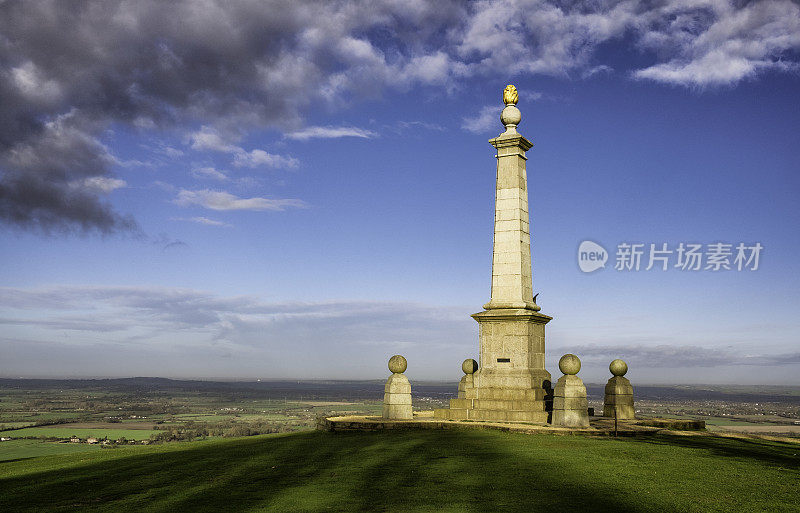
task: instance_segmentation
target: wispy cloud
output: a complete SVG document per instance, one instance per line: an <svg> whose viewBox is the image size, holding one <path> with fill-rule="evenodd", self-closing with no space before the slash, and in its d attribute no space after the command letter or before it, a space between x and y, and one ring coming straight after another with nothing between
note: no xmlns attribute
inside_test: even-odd
<svg viewBox="0 0 800 513"><path fill-rule="evenodd" d="M259 149L248 152L242 151L234 153L234 165L240 167L247 167L252 168L264 166L274 168L295 168L299 166L299 161L292 157L288 157L269 153Z"/></svg>
<svg viewBox="0 0 800 513"><path fill-rule="evenodd" d="M214 167L207 166L205 167L192 168L191 174L197 178L201 178L212 179L220 181L228 181L228 176L224 173L214 168Z"/></svg>
<svg viewBox="0 0 800 513"><path fill-rule="evenodd" d="M305 140L319 138L325 138L323 139L334 138L352 137L361 138L372 138L377 137L377 133L371 130L349 126L313 126L285 134L287 138L297 140Z"/></svg>
<svg viewBox="0 0 800 513"><path fill-rule="evenodd" d="M0 373L19 375L32 367L38 373L63 374L68 373L132 375L146 372L169 376L185 373L244 376L249 375L325 377L379 377L386 374L387 357L400 351L409 358L411 374L426 373L434 377L435 360L464 352L472 355L472 347L459 349L472 332L472 320L459 308L395 302L346 301L269 303L252 296L220 296L196 290L156 287L63 286L40 289L0 288L0 349L6 356L0 363ZM234 368L228 369L218 359L222 352L232 354ZM125 355L124 361L108 365L102 354L109 352L116 356ZM41 350L60 355L52 364L41 361ZM459 374L461 355L453 363L453 377Z"/></svg>
<svg viewBox="0 0 800 513"><path fill-rule="evenodd" d="M609 362L616 358L621 358L636 366L650 368L711 367L745 365L765 366L770 365L795 365L800 364L800 352L775 354L744 353L716 347L703 347L699 346L662 344L653 346L639 345L592 345L576 346L570 350L586 361L597 362Z"/></svg>
<svg viewBox="0 0 800 513"><path fill-rule="evenodd" d="M272 154L260 149L256 149L249 151L232 143L228 138L224 137L217 131L204 125L200 130L188 135L191 148L200 151L214 151L232 154L234 158L233 164L240 167L248 167L252 168L264 166L274 168L296 168L300 162L292 157Z"/></svg>
<svg viewBox="0 0 800 513"><path fill-rule="evenodd" d="M221 221L210 219L205 217L197 216L199 217L181 218L171 218L172 220L179 221L183 221L210 226L228 227L232 227L232 225L225 223Z"/></svg>
<svg viewBox="0 0 800 513"><path fill-rule="evenodd" d="M730 85L763 71L797 71L800 67L790 56L788 50L800 48L800 5L789 0L766 0L745 3L739 8L726 1L699 3L694 5L677 2L667 4L660 12L671 17L671 21L655 19L641 37L641 46L659 51L668 48L675 52L671 59L633 72L634 78L691 86Z"/></svg>
<svg viewBox="0 0 800 513"><path fill-rule="evenodd" d="M97 176L93 177L87 178L77 185L77 186L92 190L97 192L106 194L114 190L125 187L127 184L124 180L108 177Z"/></svg>
<svg viewBox="0 0 800 513"><path fill-rule="evenodd" d="M476 115L463 118L461 127L465 130L474 133L483 133L494 130L498 132L502 132L502 125L500 121L500 116L501 108L495 105L483 106Z"/></svg>
<svg viewBox="0 0 800 513"><path fill-rule="evenodd" d="M122 2L113 9L72 9L70 2L17 2L0 16L0 34L13 45L0 46L0 142L0 222L29 229L109 232L137 230L136 222L104 201L99 190L78 190L72 185L92 177L110 177L116 164L98 138L108 127L117 124L144 130L177 129L203 124L189 139L192 150L230 153L241 165L295 167L294 157L270 154L264 148L241 148L238 141L252 129L286 129L301 124L311 105L341 106L384 91L428 95L454 90L466 79L478 80L488 76L590 76L608 68L601 48L622 40L639 55L637 68L616 67L618 77L697 88L731 86L769 72L800 73L800 4L791 0L667 0L652 2L625 0L567 2L554 0L487 0L479 2L378 2L363 10L349 2L293 3L258 10L247 0L189 0L178 2ZM320 126L290 132L286 137L301 140L325 137L376 137L373 131L349 126ZM489 118L481 115L465 120L465 129L477 132L489 129ZM59 48L59 59L51 59L51 48ZM45 17L49 23L29 23Z"/></svg>
<svg viewBox="0 0 800 513"><path fill-rule="evenodd" d="M198 206L219 211L241 210L258 211L281 211L291 208L304 208L308 205L300 199L272 199L260 197L242 198L225 191L215 191L207 189L201 190L190 190L182 189L175 200L176 204L183 206Z"/></svg>
<svg viewBox="0 0 800 513"><path fill-rule="evenodd" d="M202 125L201 129L188 135L189 143L191 148L198 151L214 151L226 153L234 153L243 151L243 149L231 143L221 136L217 131L210 127Z"/></svg>
<svg viewBox="0 0 800 513"><path fill-rule="evenodd" d="M607 65L599 65L594 67L587 69L581 73L581 78L586 79L590 78L596 75L607 74L613 73L613 68Z"/></svg>

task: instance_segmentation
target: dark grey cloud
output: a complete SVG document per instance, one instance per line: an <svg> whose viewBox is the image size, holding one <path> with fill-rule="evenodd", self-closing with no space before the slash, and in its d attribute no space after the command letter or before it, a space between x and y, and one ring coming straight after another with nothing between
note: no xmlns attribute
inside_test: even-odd
<svg viewBox="0 0 800 513"><path fill-rule="evenodd" d="M543 74L580 77L608 67L595 61L598 46L630 35L637 48L653 58L653 64L630 73L637 79L699 87L732 84L768 70L797 71L792 52L800 48L800 7L789 0L765 0L741 3L726 0L654 1L619 0L572 2L550 0L424 1L329 1L179 0L88 0L76 1L8 0L0 2L0 222L28 229L112 232L137 230L135 221L116 212L105 198L108 188L86 186L112 177L115 160L102 143L101 131L117 123L145 130L159 128L185 131L208 125L228 140L238 140L252 127L276 127L288 133L302 133L303 112L314 103L342 106L360 97L376 97L386 86L402 91L421 84L436 86L434 94L454 90L465 76ZM260 150L249 158L274 164L290 164Z"/></svg>
<svg viewBox="0 0 800 513"><path fill-rule="evenodd" d="M343 101L354 92L375 90L393 65L402 66L405 59L400 49L417 37L409 28L424 20L430 34L460 11L454 4L440 2L436 5L369 2L336 3L305 2L105 0L68 2L12 0L0 4L0 221L25 228L111 232L137 229L134 220L115 213L99 191L81 186L87 177L111 177L113 160L96 137L113 122L144 128L169 127L208 122L220 130L237 133L254 126L300 127L300 110L315 100ZM370 30L377 39L406 26L406 35L394 33L390 50L396 57L383 54L364 38Z"/></svg>

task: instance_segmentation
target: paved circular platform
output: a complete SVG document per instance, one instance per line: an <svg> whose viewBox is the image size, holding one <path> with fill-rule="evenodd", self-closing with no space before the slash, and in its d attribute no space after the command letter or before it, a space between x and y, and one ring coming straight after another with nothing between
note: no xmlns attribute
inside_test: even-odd
<svg viewBox="0 0 800 513"><path fill-rule="evenodd" d="M376 416L343 416L320 418L317 423L317 429L334 432L339 431L367 431L409 429L489 429L530 434L545 433L568 435L613 436L615 432L613 419L598 417L590 417L590 427L575 429L523 423L507 423L472 421L455 421L436 419L432 417L432 412L414 412L414 418L410 420L391 420ZM616 432L618 436L647 436L666 431L696 431L705 429L705 422L675 419L638 419L631 421L618 421Z"/></svg>

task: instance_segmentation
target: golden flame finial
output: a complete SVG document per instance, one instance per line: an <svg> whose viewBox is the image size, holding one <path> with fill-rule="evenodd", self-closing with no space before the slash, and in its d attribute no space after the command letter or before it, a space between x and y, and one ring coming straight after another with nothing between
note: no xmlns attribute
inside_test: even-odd
<svg viewBox="0 0 800 513"><path fill-rule="evenodd" d="M510 84L505 87L503 94L503 100L506 105L515 105L518 101L518 93L516 87Z"/></svg>

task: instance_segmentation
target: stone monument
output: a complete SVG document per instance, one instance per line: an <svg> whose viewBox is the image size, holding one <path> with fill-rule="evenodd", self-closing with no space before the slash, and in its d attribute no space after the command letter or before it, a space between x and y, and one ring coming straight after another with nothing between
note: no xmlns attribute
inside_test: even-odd
<svg viewBox="0 0 800 513"><path fill-rule="evenodd" d="M614 359L608 367L613 376L609 379L605 388L605 392L603 416L614 418L616 409L616 419L635 419L635 413L633 395L633 388L629 380L624 377L628 369L627 363L620 359Z"/></svg>
<svg viewBox="0 0 800 513"><path fill-rule="evenodd" d="M557 381L554 391L552 418L552 426L565 427L589 427L588 404L586 389L582 381L576 374L580 371L581 365L580 359L575 354L566 354L559 360L559 368L564 375Z"/></svg>
<svg viewBox="0 0 800 513"><path fill-rule="evenodd" d="M464 397L451 400L449 409L435 409L435 418L547 423L546 400L550 398L551 376L544 366L545 326L552 318L541 313L532 292L532 277L526 160L525 153L533 144L516 131L522 115L517 107L518 93L512 84L503 91L504 108L500 117L506 131L489 141L497 152L493 254L490 299L482 311L471 316L479 323L479 365L472 375L472 388L464 388Z"/></svg>
<svg viewBox="0 0 800 513"><path fill-rule="evenodd" d="M407 361L402 355L395 355L390 358L388 364L389 370L393 373L388 379L385 386L384 402L383 407L383 418L390 419L413 419L412 407L411 388L408 378L403 374L407 368Z"/></svg>

